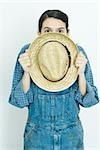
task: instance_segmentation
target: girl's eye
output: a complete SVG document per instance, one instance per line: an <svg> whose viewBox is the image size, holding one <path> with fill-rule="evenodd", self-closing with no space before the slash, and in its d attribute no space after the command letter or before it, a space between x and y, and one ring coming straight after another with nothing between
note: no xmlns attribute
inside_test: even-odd
<svg viewBox="0 0 100 150"><path fill-rule="evenodd" d="M49 30L45 30L45 32L49 33L51 31Z"/></svg>
<svg viewBox="0 0 100 150"><path fill-rule="evenodd" d="M57 32L62 33L63 33L63 30L60 30Z"/></svg>

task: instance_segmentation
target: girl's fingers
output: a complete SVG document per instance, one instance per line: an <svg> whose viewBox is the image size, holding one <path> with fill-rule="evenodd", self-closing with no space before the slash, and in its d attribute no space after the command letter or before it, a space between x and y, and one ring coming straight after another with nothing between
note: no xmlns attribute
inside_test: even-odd
<svg viewBox="0 0 100 150"><path fill-rule="evenodd" d="M23 60L30 60L28 56L24 57L21 57L18 59L22 61Z"/></svg>
<svg viewBox="0 0 100 150"><path fill-rule="evenodd" d="M85 60L80 58L76 60L76 62L79 61L84 62Z"/></svg>
<svg viewBox="0 0 100 150"><path fill-rule="evenodd" d="M86 60L78 59L77 58L76 63L80 62L78 63L82 62L82 63L86 62Z"/></svg>
<svg viewBox="0 0 100 150"><path fill-rule="evenodd" d="M29 49L26 49L26 53L28 50Z"/></svg>
<svg viewBox="0 0 100 150"><path fill-rule="evenodd" d="M77 59L86 59L86 57L85 56L81 56L79 55L78 54Z"/></svg>
<svg viewBox="0 0 100 150"><path fill-rule="evenodd" d="M19 62L23 64L30 63L30 60L28 59L19 59Z"/></svg>
<svg viewBox="0 0 100 150"><path fill-rule="evenodd" d="M22 54L18 57L22 57L20 58L28 56L28 53L24 53Z"/></svg>

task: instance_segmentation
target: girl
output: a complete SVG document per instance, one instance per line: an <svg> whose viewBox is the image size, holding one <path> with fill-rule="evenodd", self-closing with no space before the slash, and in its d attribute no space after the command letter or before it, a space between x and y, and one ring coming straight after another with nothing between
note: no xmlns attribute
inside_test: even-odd
<svg viewBox="0 0 100 150"><path fill-rule="evenodd" d="M26 44L21 50L18 57L16 64L14 73L12 89L11 94L9 99L9 103L16 106L21 108L26 107L28 108L28 117L27 122L25 127L24 138L24 150L84 150L83 137L83 129L79 117L80 105L84 107L89 107L94 105L98 103L99 101L97 90L93 82L93 78L90 65L87 57L82 47L78 45L77 46L80 51L76 59L75 64L78 69L78 77L76 82L72 86L65 90L58 92L49 92L42 89L37 86L31 79L29 73L29 69L31 65L30 59L27 51L30 44ZM58 10L46 10L41 16L39 20L38 29L38 35L46 34L50 32L63 34L68 36L69 32L68 16L64 13Z"/></svg>

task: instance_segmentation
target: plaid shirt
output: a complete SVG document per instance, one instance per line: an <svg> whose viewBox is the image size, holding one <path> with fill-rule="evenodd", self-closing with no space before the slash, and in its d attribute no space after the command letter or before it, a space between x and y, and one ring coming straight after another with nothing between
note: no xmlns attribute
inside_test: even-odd
<svg viewBox="0 0 100 150"><path fill-rule="evenodd" d="M13 80L11 92L9 99L9 103L18 107L22 108L26 106L27 106L33 102L35 91L34 88L36 86L32 81L31 79L31 83L30 88L27 93L24 93L22 86L22 79L21 81L24 72L19 62L18 61L19 55L25 52L26 48L27 50L30 44L28 44L23 47L22 48L18 56L15 67L13 78ZM92 72L91 69L89 62L89 59L86 65L85 74L85 75L87 83L86 82L87 88L87 92L85 96L82 96L81 92L80 92L78 84L74 84L77 86L74 86L75 95L74 98L77 103L84 107L89 107L98 103L99 101L97 89L94 85ZM80 52L81 50L85 55L88 60L86 53L85 53L83 48L77 45ZM48 93L49 95L49 92ZM58 93L59 95L59 92Z"/></svg>

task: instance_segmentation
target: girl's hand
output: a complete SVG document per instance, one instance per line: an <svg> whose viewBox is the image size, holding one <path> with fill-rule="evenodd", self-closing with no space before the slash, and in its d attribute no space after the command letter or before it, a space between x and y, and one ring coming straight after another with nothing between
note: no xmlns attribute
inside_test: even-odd
<svg viewBox="0 0 100 150"><path fill-rule="evenodd" d="M27 51L29 50L27 48L26 52L20 55L18 60L22 67L24 71L28 73L29 71L30 65L31 67L31 62Z"/></svg>
<svg viewBox="0 0 100 150"><path fill-rule="evenodd" d="M78 75L83 75L84 73L87 62L87 60L85 56L82 52L78 52L80 53L78 54L76 60L75 65L78 69Z"/></svg>

